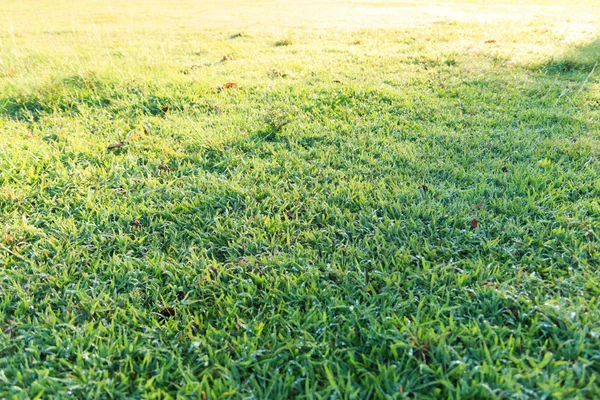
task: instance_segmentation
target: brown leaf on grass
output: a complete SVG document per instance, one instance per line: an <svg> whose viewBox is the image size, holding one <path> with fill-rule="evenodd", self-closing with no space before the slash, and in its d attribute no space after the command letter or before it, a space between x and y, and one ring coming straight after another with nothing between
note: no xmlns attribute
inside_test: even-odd
<svg viewBox="0 0 600 400"><path fill-rule="evenodd" d="M233 82L228 82L224 84L223 87L227 89L238 88L239 85L237 83Z"/></svg>
<svg viewBox="0 0 600 400"><path fill-rule="evenodd" d="M479 221L475 218L473 218L470 224L471 228L474 229L478 228L480 225Z"/></svg>
<svg viewBox="0 0 600 400"><path fill-rule="evenodd" d="M140 228L142 227L142 223L138 220L134 220L132 221L131 222L131 226L135 227L136 228Z"/></svg>
<svg viewBox="0 0 600 400"><path fill-rule="evenodd" d="M421 359L423 363L429 363L430 359L430 355L431 345L429 340L424 341L426 342L421 343L417 342L413 345L415 349L414 353L416 357Z"/></svg>
<svg viewBox="0 0 600 400"><path fill-rule="evenodd" d="M235 58L230 54L226 54L228 55L223 56L221 60L223 62L235 60Z"/></svg>
<svg viewBox="0 0 600 400"><path fill-rule="evenodd" d="M291 211L286 209L285 211L284 209L284 214L286 215L288 219L294 219L296 214Z"/></svg>
<svg viewBox="0 0 600 400"><path fill-rule="evenodd" d="M482 201L474 206L475 209L480 209L482 208L484 204L484 200L482 200Z"/></svg>
<svg viewBox="0 0 600 400"><path fill-rule="evenodd" d="M159 166L159 170L167 172L170 171L170 167L166 164L162 164Z"/></svg>
<svg viewBox="0 0 600 400"><path fill-rule="evenodd" d="M175 315L176 313L175 309L171 307L166 307L168 308L165 308L159 312L160 315L166 318L168 318Z"/></svg>
<svg viewBox="0 0 600 400"><path fill-rule="evenodd" d="M116 143L115 143L108 146L107 149L110 150L120 149L120 148L124 147L124 143L120 142Z"/></svg>
<svg viewBox="0 0 600 400"><path fill-rule="evenodd" d="M141 126L134 132L129 136L127 140L134 140L139 139L143 137L148 134L148 132L145 126Z"/></svg>
<svg viewBox="0 0 600 400"><path fill-rule="evenodd" d="M13 236L7 231L4 235L4 241L7 245L11 245L15 243L15 240Z"/></svg>
<svg viewBox="0 0 600 400"><path fill-rule="evenodd" d="M201 394L201 400L207 400L207 396L205 391L202 391Z"/></svg>
<svg viewBox="0 0 600 400"><path fill-rule="evenodd" d="M486 40L484 43L488 44L492 44L497 42L497 41L493 39L488 39L490 40Z"/></svg>

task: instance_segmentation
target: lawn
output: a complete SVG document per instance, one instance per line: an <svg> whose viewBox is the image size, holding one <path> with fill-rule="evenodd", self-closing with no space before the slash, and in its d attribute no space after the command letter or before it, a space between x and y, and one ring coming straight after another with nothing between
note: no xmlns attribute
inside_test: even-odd
<svg viewBox="0 0 600 400"><path fill-rule="evenodd" d="M202 399L403 398L600 398L600 5L595 1L441 1L210 1L2 0L0 8L0 398L197 398Z"/></svg>

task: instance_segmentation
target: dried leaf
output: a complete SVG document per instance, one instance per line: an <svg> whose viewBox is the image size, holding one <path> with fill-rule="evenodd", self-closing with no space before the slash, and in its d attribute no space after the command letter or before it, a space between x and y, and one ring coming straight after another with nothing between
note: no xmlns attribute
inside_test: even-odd
<svg viewBox="0 0 600 400"><path fill-rule="evenodd" d="M120 149L120 148L124 147L124 143L120 142L112 144L107 147L108 150Z"/></svg>
<svg viewBox="0 0 600 400"><path fill-rule="evenodd" d="M133 227L140 228L142 227L142 223L138 220L134 220L130 222Z"/></svg>
<svg viewBox="0 0 600 400"><path fill-rule="evenodd" d="M488 39L490 40L486 40L485 43L488 44L492 44L497 42L497 41L493 39Z"/></svg>
<svg viewBox="0 0 600 400"><path fill-rule="evenodd" d="M479 227L480 225L479 221L475 218L471 221L471 225L470 223L472 229L475 229Z"/></svg>
<svg viewBox="0 0 600 400"><path fill-rule="evenodd" d="M162 164L159 166L159 170L168 172L169 170L170 172L170 167L166 164Z"/></svg>
<svg viewBox="0 0 600 400"><path fill-rule="evenodd" d="M202 391L201 394L201 400L206 400L207 398L206 392L204 391Z"/></svg>
<svg viewBox="0 0 600 400"><path fill-rule="evenodd" d="M484 204L484 200L482 200L482 201L474 206L475 209L480 209L482 208Z"/></svg>
<svg viewBox="0 0 600 400"><path fill-rule="evenodd" d="M234 60L236 59L230 54L226 54L228 55L223 56L221 60L223 62Z"/></svg>
<svg viewBox="0 0 600 400"><path fill-rule="evenodd" d="M224 84L223 87L227 89L236 88L238 88L238 84L234 82L228 82Z"/></svg>
<svg viewBox="0 0 600 400"><path fill-rule="evenodd" d="M141 138L148 133L145 126L140 126L139 128L134 131L130 132L130 135L125 139L128 141L135 140Z"/></svg>
<svg viewBox="0 0 600 400"><path fill-rule="evenodd" d="M291 211L286 209L285 211L284 209L284 214L286 215L288 219L293 219L295 218L295 214Z"/></svg>
<svg viewBox="0 0 600 400"><path fill-rule="evenodd" d="M424 362L422 363L429 363L430 359L430 341L428 340L422 344L416 343L415 346L416 348L414 354Z"/></svg>
<svg viewBox="0 0 600 400"><path fill-rule="evenodd" d="M168 318L175 315L176 313L175 309L171 307L166 307L168 308L165 308L159 312L160 315L166 318Z"/></svg>
<svg viewBox="0 0 600 400"><path fill-rule="evenodd" d="M15 239L14 238L9 232L5 232L4 239L4 241L7 245L11 245L15 243Z"/></svg>

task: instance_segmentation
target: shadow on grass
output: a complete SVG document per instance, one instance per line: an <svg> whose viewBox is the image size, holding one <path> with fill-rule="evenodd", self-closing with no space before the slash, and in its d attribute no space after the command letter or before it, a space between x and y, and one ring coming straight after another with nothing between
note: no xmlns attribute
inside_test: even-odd
<svg viewBox="0 0 600 400"><path fill-rule="evenodd" d="M0 117L6 117L12 120L26 122L37 122L44 116L61 113L72 114L78 114L81 108L104 109L119 115L128 116L142 115L153 116L164 116L168 113L173 112L194 110L209 114L217 114L221 112L218 107L202 99L178 84L174 84L170 91L173 95L157 94L154 88L129 85L121 85L117 82L109 81L94 74L88 74L84 76L75 75L60 79L54 79L29 91L12 93L0 97Z"/></svg>
<svg viewBox="0 0 600 400"><path fill-rule="evenodd" d="M597 279L570 289L570 275L580 274L580 266L590 265L594 237L585 238L584 226L570 226L568 208L583 207L579 199L586 197L592 213L599 194L591 172L580 172L590 156L588 147L574 146L570 139L587 131L579 110L569 102L557 103L561 94L588 93L590 76L600 56L598 39L525 71L527 83L510 87L510 68L495 76L458 81L454 86L439 85L417 102L409 103L398 90L385 92L376 87L360 91L349 87L342 93L325 88L309 100L298 95L292 100L308 102L304 112L334 119L336 109L346 119L345 132L334 124L322 137L301 131L305 152L297 151L298 161L281 168L289 153L279 152L287 143L269 143L268 162L243 166L234 152L190 148L184 153L205 152L182 169L194 179L172 178L170 189L140 184L133 192L143 207L142 227L133 230L129 219L118 215L104 220L105 228L85 223L81 235L104 237L102 229L137 233L127 240L117 234L106 237L102 257L108 260L116 254L139 254L141 265L147 248L160 252L156 270L148 269L148 282L139 283L140 288L159 287L148 298L182 287L193 287L190 303L181 306L181 315L202 315L202 323L214 327L205 334L227 355L238 339L210 332L238 332L237 320L269 326L273 333L308 332L300 343L311 355L302 361L312 366L324 360L343 373L332 374L326 369L300 369L296 353L267 347L245 359L233 352L224 361L235 366L236 382L265 381L282 376L258 365L292 365L286 372L293 379L306 373L320 392L337 379L336 385L354 386L356 397L370 398L365 376L382 377L381 396L398 397L398 384L407 396L458 397L456 386L468 398L517 397L522 387L538 397L555 382L546 372L560 372L571 387L593 386L598 368L591 335L582 335L582 315L598 316L590 306L548 312L546 297L566 293L571 303L597 296ZM108 107L88 96L88 83L75 79L33 94L0 99L9 118L20 119L74 109L78 105ZM122 272L98 267L97 275L108 281L122 275L125 289L142 274L123 262ZM267 127L253 138L267 141L286 119L287 113L267 115ZM60 309L55 282L44 280L49 297L47 309ZM544 370L533 362L537 354L552 356L561 363ZM187 265L192 257L187 250L204 251L211 264L201 256L188 268L171 268L170 264ZM47 251L59 266L74 247ZM198 361L196 346L181 346L181 359ZM35 203L36 212L68 208L50 201ZM403 156L402 141L423 151L414 157ZM468 213L483 213L481 224L469 229ZM95 88L106 101L121 88ZM265 275L248 274L253 256ZM588 365L592 373L575 376L576 365ZM157 101L172 104L181 97L174 93ZM58 106L52 106L52 90L59 91ZM225 175L230 169L238 171L237 181ZM284 241L284 230L300 239ZM147 96L132 97L137 108ZM164 370L175 373L175 364L165 364ZM514 163L506 171L501 163L509 159ZM238 334L263 341L259 334ZM211 173L193 177L202 167ZM361 106L373 114L360 116ZM458 69L443 69L447 77ZM561 164L553 171L543 166ZM85 203L70 208L85 210ZM515 341L513 330L524 339ZM204 273L209 279L195 280ZM290 344L294 336L284 336Z"/></svg>
<svg viewBox="0 0 600 400"><path fill-rule="evenodd" d="M590 73L600 61L600 39L596 39L596 40L586 43L578 45L573 49L540 65L540 68L550 73L562 74L576 72L586 72Z"/></svg>

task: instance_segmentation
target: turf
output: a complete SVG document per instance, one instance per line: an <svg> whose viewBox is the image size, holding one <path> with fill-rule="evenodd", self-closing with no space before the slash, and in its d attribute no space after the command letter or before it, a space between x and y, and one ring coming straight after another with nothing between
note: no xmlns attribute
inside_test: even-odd
<svg viewBox="0 0 600 400"><path fill-rule="evenodd" d="M300 398L600 398L600 48L600 9L595 1L444 2L330 2L232 1L214 2L135 0L129 2L4 0L0 8L0 398Z"/></svg>

